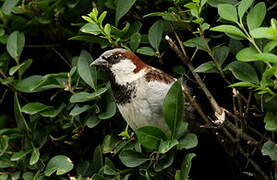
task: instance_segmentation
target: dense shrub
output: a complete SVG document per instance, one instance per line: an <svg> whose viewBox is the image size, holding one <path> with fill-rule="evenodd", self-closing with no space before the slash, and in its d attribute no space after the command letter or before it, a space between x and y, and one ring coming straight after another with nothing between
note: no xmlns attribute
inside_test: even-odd
<svg viewBox="0 0 277 180"><path fill-rule="evenodd" d="M134 0L1 0L0 19L0 38L1 47L0 62L0 179L79 179L174 179L178 180L191 178L198 179L276 179L276 170L277 150L275 133L277 129L277 80L277 30L276 9L277 3L273 0L262 1L248 0L160 0L154 1ZM117 111L108 79L103 72L88 65L103 52L114 47L123 47L138 54L145 62L161 69L177 78L183 77L189 87L184 95L188 103L194 107L196 119L190 122L181 122L182 110L182 98L180 80L172 87L164 103L164 112L168 124L180 124L170 128L171 132L165 132L155 127L145 126L134 132L127 127L125 122ZM175 103L174 107L167 103ZM231 176L226 178L226 172Z"/></svg>

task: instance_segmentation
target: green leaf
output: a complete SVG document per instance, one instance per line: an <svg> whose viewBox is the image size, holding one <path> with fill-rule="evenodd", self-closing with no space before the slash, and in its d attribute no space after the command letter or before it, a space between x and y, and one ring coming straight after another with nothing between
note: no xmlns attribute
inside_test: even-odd
<svg viewBox="0 0 277 180"><path fill-rule="evenodd" d="M218 7L218 13L222 19L226 19L225 20L237 23L238 22L237 11L235 6L230 4L220 4L216 7Z"/></svg>
<svg viewBox="0 0 277 180"><path fill-rule="evenodd" d="M106 157L105 160L104 170L104 174L109 175L115 175L119 174L119 173L115 167L113 163L110 159Z"/></svg>
<svg viewBox="0 0 277 180"><path fill-rule="evenodd" d="M102 168L103 164L103 157L101 147L99 144L95 149L94 151L93 158L93 167L94 167L96 171L98 171Z"/></svg>
<svg viewBox="0 0 277 180"><path fill-rule="evenodd" d="M191 167L192 161L191 163L192 159L197 155L193 153L190 153L186 155L185 158L182 163L181 168L181 179L184 180L189 180L189 174Z"/></svg>
<svg viewBox="0 0 277 180"><path fill-rule="evenodd" d="M94 115L91 115L86 121L86 126L89 128L93 128L97 126L101 121L101 120Z"/></svg>
<svg viewBox="0 0 277 180"><path fill-rule="evenodd" d="M17 152L12 155L10 160L13 161L17 161L21 159L31 152L33 151L31 150L27 150L29 151L21 151Z"/></svg>
<svg viewBox="0 0 277 180"><path fill-rule="evenodd" d="M265 116L264 119L265 125L265 129L269 131L277 132L277 114L270 111L267 111Z"/></svg>
<svg viewBox="0 0 277 180"><path fill-rule="evenodd" d="M98 19L99 24L102 25L103 21L105 18L107 14L107 11L103 11L105 12L102 12Z"/></svg>
<svg viewBox="0 0 277 180"><path fill-rule="evenodd" d="M133 34L132 35L130 38L130 43L129 41L130 44L130 48L133 50L131 51L135 51L139 46L141 41L141 34L137 32Z"/></svg>
<svg viewBox="0 0 277 180"><path fill-rule="evenodd" d="M8 145L9 141L9 137L6 135L2 135L4 136L0 136L0 156L1 156L5 153L8 148L9 144Z"/></svg>
<svg viewBox="0 0 277 180"><path fill-rule="evenodd" d="M218 71L214 62L213 61L209 61L207 62L202 64L195 69L194 72L203 73L217 73Z"/></svg>
<svg viewBox="0 0 277 180"><path fill-rule="evenodd" d="M172 134L173 139L176 135L177 130L184 116L183 117L184 107L184 99L183 95L182 86L180 80L178 80L172 85L167 94L164 100L163 107L163 114L166 122L172 133Z"/></svg>
<svg viewBox="0 0 277 180"><path fill-rule="evenodd" d="M96 86L97 72L95 67L90 67L89 65L93 60L89 53L87 51L83 50L82 50L81 54L80 54L77 66L77 69L80 76L89 86L95 90L96 90Z"/></svg>
<svg viewBox="0 0 277 180"><path fill-rule="evenodd" d="M85 105L81 107L76 104L72 110L70 111L69 115L73 116L77 116L82 113L87 111L87 110L91 109L91 106L89 105Z"/></svg>
<svg viewBox="0 0 277 180"><path fill-rule="evenodd" d="M17 63L19 62L19 58L23 50L25 43L25 38L24 33L21 33L17 31L15 31L11 34L10 34L7 40L7 44L6 47L8 52L13 59L15 59Z"/></svg>
<svg viewBox="0 0 277 180"><path fill-rule="evenodd" d="M129 11L136 1L137 0L127 0L129 1L123 0L118 0L117 2L115 16L115 23L117 26L119 22L122 17Z"/></svg>
<svg viewBox="0 0 277 180"><path fill-rule="evenodd" d="M147 160L148 162L148 158L141 153L131 150L124 150L119 154L119 158L124 165L128 167L136 167L146 162Z"/></svg>
<svg viewBox="0 0 277 180"><path fill-rule="evenodd" d="M30 180L34 178L34 174L31 172L24 172L22 176L23 180Z"/></svg>
<svg viewBox="0 0 277 180"><path fill-rule="evenodd" d="M15 72L16 73L19 69L21 75L26 71L31 64L32 63L32 59L29 59L20 64L12 67L10 68L9 73L10 76L13 76Z"/></svg>
<svg viewBox="0 0 277 180"><path fill-rule="evenodd" d="M237 0L208 0L208 4L214 7L217 7L217 5L222 4L231 4L235 5L237 2Z"/></svg>
<svg viewBox="0 0 277 180"><path fill-rule="evenodd" d="M139 143L144 147L152 150L154 149L158 149L160 144L160 141L166 139L166 136L163 131L156 127L148 126L143 126L145 127L138 128L136 131L137 136L138 140Z"/></svg>
<svg viewBox="0 0 277 180"><path fill-rule="evenodd" d="M225 70L230 70L235 77L239 80L252 83L256 83L260 81L259 80L256 72L254 68L249 64L244 62L234 61L225 67Z"/></svg>
<svg viewBox="0 0 277 180"><path fill-rule="evenodd" d="M71 160L67 156L63 155L57 155L53 157L52 157L47 164L47 165L45 169L44 174L47 176L49 176L55 172L56 172L57 175L61 175L66 173L72 170L73 168L73 164Z"/></svg>
<svg viewBox="0 0 277 180"><path fill-rule="evenodd" d="M40 112L40 115L44 117L54 118L55 117L60 113L61 113L61 112L66 106L63 102L58 108L54 107L50 107L47 109Z"/></svg>
<svg viewBox="0 0 277 180"><path fill-rule="evenodd" d="M162 20L159 20L155 22L150 28L148 34L148 39L151 46L157 51L159 51L159 47L161 40L163 36L164 25Z"/></svg>
<svg viewBox="0 0 277 180"><path fill-rule="evenodd" d="M111 92L109 93L104 94L102 98L101 97L101 102L103 102L99 105L100 109L100 113L98 114L98 118L102 120L108 119L115 115L116 113L116 105L115 101Z"/></svg>
<svg viewBox="0 0 277 180"><path fill-rule="evenodd" d="M257 50L252 47L247 47L249 48L245 48L239 51L236 55L236 59L240 61L247 62L257 60L251 55L258 53Z"/></svg>
<svg viewBox="0 0 277 180"><path fill-rule="evenodd" d="M215 60L220 67L221 67L223 63L224 63L228 56L229 52L229 48L226 46L218 46L220 47L216 47L214 50L214 54Z"/></svg>
<svg viewBox="0 0 277 180"><path fill-rule="evenodd" d="M264 156L268 156L270 157L272 161L277 161L277 144L275 144L275 143L271 141L268 141L265 143L264 144L261 151Z"/></svg>
<svg viewBox="0 0 277 180"><path fill-rule="evenodd" d="M107 35L108 36L112 35L111 34L111 28L110 24L106 24L104 28L104 31Z"/></svg>
<svg viewBox="0 0 277 180"><path fill-rule="evenodd" d="M210 29L212 31L223 32L227 34L233 35L233 36L242 38L247 39L243 32L238 28L234 26L230 25L221 25L214 27Z"/></svg>
<svg viewBox="0 0 277 180"><path fill-rule="evenodd" d="M259 54L254 54L251 56L255 59L260 61L273 63L277 63L277 55L276 55L272 53L257 53Z"/></svg>
<svg viewBox="0 0 277 180"><path fill-rule="evenodd" d="M273 41L271 41L266 44L263 49L264 54L265 53L269 53L270 52L277 47L277 40Z"/></svg>
<svg viewBox="0 0 277 180"><path fill-rule="evenodd" d="M190 149L196 147L198 143L198 140L196 135L192 133L189 133L187 134L179 140L179 144L177 145L177 149Z"/></svg>
<svg viewBox="0 0 277 180"><path fill-rule="evenodd" d="M9 15L10 15L14 7L17 5L18 1L19 0L5 0L2 6L2 10L4 14Z"/></svg>
<svg viewBox="0 0 277 180"><path fill-rule="evenodd" d="M195 47L199 49L204 51L208 51L208 50L207 46L210 39L206 39L199 37L195 37L197 38L193 38L188 40L183 43L184 46L189 47Z"/></svg>
<svg viewBox="0 0 277 180"><path fill-rule="evenodd" d="M17 93L15 93L14 98L14 114L16 121L18 129L19 128L24 128L28 130L29 132L30 130L30 129L23 115L22 114L21 110L21 106L20 106L18 98Z"/></svg>
<svg viewBox="0 0 277 180"><path fill-rule="evenodd" d="M159 149L158 151L163 154L167 153L168 151L177 145L178 145L179 141L178 143L178 140L174 139L173 140L169 140L165 141L161 140L160 144Z"/></svg>
<svg viewBox="0 0 277 180"><path fill-rule="evenodd" d="M156 54L154 50L150 47L142 47L136 50L137 53L149 56L155 56Z"/></svg>
<svg viewBox="0 0 277 180"><path fill-rule="evenodd" d="M252 83L248 82L236 82L238 83L234 83L230 85L228 86L230 87L256 87L256 85Z"/></svg>
<svg viewBox="0 0 277 180"><path fill-rule="evenodd" d="M277 33L274 32L272 28L264 27L261 27L254 29L250 31L251 36L252 36L257 39L261 38L272 39L276 38L277 34Z"/></svg>
<svg viewBox="0 0 277 180"><path fill-rule="evenodd" d="M33 148L33 149L29 163L31 165L33 165L37 163L40 157L40 153L38 149L37 148Z"/></svg>
<svg viewBox="0 0 277 180"><path fill-rule="evenodd" d="M51 107L38 102L32 102L34 103L29 103L23 106L21 110L23 112L27 114L28 114L32 115L38 113L42 111L50 108Z"/></svg>
<svg viewBox="0 0 277 180"><path fill-rule="evenodd" d="M0 160L0 168L8 168L13 167L16 165L14 163L8 160Z"/></svg>
<svg viewBox="0 0 277 180"><path fill-rule="evenodd" d="M71 96L70 101L72 103L86 102L89 101L93 100L97 98L108 90L108 87L103 87L105 88L101 88L96 91L92 93L82 92L77 93Z"/></svg>
<svg viewBox="0 0 277 180"><path fill-rule="evenodd" d="M252 5L254 0L242 0L239 5L238 8L238 13L240 21L242 21L242 19L244 15L248 8Z"/></svg>
<svg viewBox="0 0 277 180"><path fill-rule="evenodd" d="M102 32L98 25L89 23L86 23L85 25L80 28L80 30L81 32L95 35L98 35Z"/></svg>
<svg viewBox="0 0 277 180"><path fill-rule="evenodd" d="M250 31L251 30L252 30L259 27L262 23L266 14L266 7L264 2L259 2L261 3L256 4L250 11L247 16L247 25Z"/></svg>

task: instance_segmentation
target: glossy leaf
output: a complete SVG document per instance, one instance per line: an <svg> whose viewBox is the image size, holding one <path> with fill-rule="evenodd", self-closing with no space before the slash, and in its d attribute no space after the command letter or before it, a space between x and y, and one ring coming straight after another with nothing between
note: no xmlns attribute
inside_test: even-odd
<svg viewBox="0 0 277 180"><path fill-rule="evenodd" d="M21 106L20 106L17 93L15 93L14 98L14 114L16 121L18 129L19 128L24 128L30 131L30 129L23 115L22 114L21 110Z"/></svg>
<svg viewBox="0 0 277 180"><path fill-rule="evenodd" d="M159 148L159 152L163 154L167 153L167 152L177 145L179 144L178 140L174 139L173 140L169 140L165 141L161 140Z"/></svg>
<svg viewBox="0 0 277 180"><path fill-rule="evenodd" d="M233 35L234 36L238 36L238 37L246 39L246 37L242 31L238 28L236 26L228 25L221 25L214 27L210 29L212 31L223 32L227 34Z"/></svg>
<svg viewBox="0 0 277 180"><path fill-rule="evenodd" d="M208 51L207 45L210 39L204 39L200 37L195 37L197 38L193 38L188 40L183 43L184 46L189 47L195 47L201 50Z"/></svg>
<svg viewBox="0 0 277 180"><path fill-rule="evenodd" d="M134 51L138 48L141 41L141 34L137 32L137 33L132 34L132 36L130 38L130 47L132 50L133 51Z"/></svg>
<svg viewBox="0 0 277 180"><path fill-rule="evenodd" d="M27 114L33 115L34 114L38 113L42 111L50 108L51 107L38 102L32 102L34 103L29 103L23 106L21 111Z"/></svg>
<svg viewBox="0 0 277 180"><path fill-rule="evenodd" d="M264 54L265 53L269 53L270 52L277 47L277 40L275 41L271 41L266 44L263 49Z"/></svg>
<svg viewBox="0 0 277 180"><path fill-rule="evenodd" d="M185 158L182 163L181 168L181 179L184 180L189 180L189 174L191 167L192 163L192 159L197 155L193 153L190 153L186 155Z"/></svg>
<svg viewBox="0 0 277 180"><path fill-rule="evenodd" d="M15 66L11 67L9 71L9 75L13 76L17 71L19 71L21 75L26 71L31 64L32 63L32 59L29 59L20 64Z"/></svg>
<svg viewBox="0 0 277 180"><path fill-rule="evenodd" d="M223 19L233 22L237 23L238 21L237 12L236 7L230 4L220 4L216 7L218 7L218 13L222 19Z"/></svg>
<svg viewBox="0 0 277 180"><path fill-rule="evenodd" d="M213 61L209 61L207 62L202 64L197 67L194 71L200 73L217 73L218 71L216 67L216 66Z"/></svg>
<svg viewBox="0 0 277 180"><path fill-rule="evenodd" d="M145 127L138 128L136 131L137 136L138 140L139 143L146 148L153 150L154 149L158 149L159 145L160 145L160 141L165 139L166 137L166 136L163 132L163 131L156 127L148 126L143 126Z"/></svg>
<svg viewBox="0 0 277 180"><path fill-rule="evenodd" d="M196 135L192 133L189 133L184 136L185 137L180 138L179 143L177 146L178 149L190 149L196 147L198 143L198 140Z"/></svg>
<svg viewBox="0 0 277 180"><path fill-rule="evenodd" d="M184 100L183 93L180 80L178 80L172 85L167 94L164 100L163 107L163 114L166 122L171 131L173 139L176 135L176 133L181 121L182 121L183 117L184 107Z"/></svg>
<svg viewBox="0 0 277 180"><path fill-rule="evenodd" d="M4 1L4 2L2 6L2 10L4 14L9 15L10 15L14 7L17 5L18 1L19 0L8 0Z"/></svg>
<svg viewBox="0 0 277 180"><path fill-rule="evenodd" d="M260 61L273 63L277 63L277 55L276 55L272 53L257 53L259 54L254 54L251 56L255 59Z"/></svg>
<svg viewBox="0 0 277 180"><path fill-rule="evenodd" d="M226 46L218 46L220 47L216 47L214 50L214 54L215 60L220 67L223 63L224 63L228 56L229 52L229 48Z"/></svg>
<svg viewBox="0 0 277 180"><path fill-rule="evenodd" d="M96 90L96 82L97 76L96 67L90 67L89 65L93 60L89 53L87 51L83 50L80 55L79 58L77 66L77 69L80 76L89 86L95 90Z"/></svg>
<svg viewBox="0 0 277 180"><path fill-rule="evenodd" d="M70 111L69 115L73 116L77 116L82 113L87 111L87 110L91 109L91 106L90 105L86 105L79 107L81 106L75 105L73 109Z"/></svg>
<svg viewBox="0 0 277 180"><path fill-rule="evenodd" d="M261 25L263 21L266 14L266 7L264 2L259 2L261 3L256 4L250 11L247 16L247 25L250 31L251 30L257 28Z"/></svg>
<svg viewBox="0 0 277 180"><path fill-rule="evenodd" d="M163 31L164 27L163 22L162 20L158 20L160 21L156 21L150 28L148 34L148 39L151 46L157 51L159 51L159 47L161 40L163 36Z"/></svg>
<svg viewBox="0 0 277 180"><path fill-rule="evenodd" d="M264 156L268 156L270 157L272 161L277 161L277 146L274 142L270 141L268 141L265 143L264 144L261 151Z"/></svg>
<svg viewBox="0 0 277 180"><path fill-rule="evenodd" d="M67 156L63 155L59 155L52 157L48 162L46 167L44 173L46 176L49 176L55 172L56 172L57 175L61 175L66 173L72 170L73 168L73 164L72 162Z"/></svg>
<svg viewBox="0 0 277 180"><path fill-rule="evenodd" d="M61 112L66 106L63 102L59 107L55 108L57 107L50 107L47 109L40 112L40 115L44 117L54 118L55 117L60 113L61 113Z"/></svg>
<svg viewBox="0 0 277 180"><path fill-rule="evenodd" d="M241 21L244 15L248 8L252 5L254 0L242 0L239 5L238 8L238 13L240 21Z"/></svg>
<svg viewBox="0 0 277 180"><path fill-rule="evenodd" d="M142 47L136 50L137 53L149 56L155 56L156 54L154 50L150 47Z"/></svg>
<svg viewBox="0 0 277 180"><path fill-rule="evenodd" d="M5 135L1 136L0 137L0 157L5 153L8 148L9 144L8 146L9 140L9 136Z"/></svg>
<svg viewBox="0 0 277 180"><path fill-rule="evenodd" d="M258 53L254 48L250 47L246 48L245 48L239 51L236 56L237 60L245 62L257 60L251 55Z"/></svg>
<svg viewBox="0 0 277 180"><path fill-rule="evenodd" d="M33 149L29 163L31 165L33 165L37 163L40 157L40 153L38 149L37 148L33 148Z"/></svg>
<svg viewBox="0 0 277 180"><path fill-rule="evenodd" d="M226 70L230 70L235 77L239 80L252 83L257 83L259 80L257 74L255 70L250 64L242 62L236 61L234 61L225 67Z"/></svg>
<svg viewBox="0 0 277 180"><path fill-rule="evenodd" d="M253 37L257 39L261 38L272 39L276 39L276 35L277 33L276 33L271 29L273 28L264 27L260 27L255 29L254 29L250 31L250 33Z"/></svg>
<svg viewBox="0 0 277 180"><path fill-rule="evenodd" d="M112 93L107 93L105 94L104 94L101 100L103 102L99 105L100 107L100 113L98 114L98 118L102 120L108 119L115 115L116 111L116 104L114 99L112 95Z"/></svg>
<svg viewBox="0 0 277 180"><path fill-rule="evenodd" d="M101 147L100 145L96 147L93 154L93 166L97 172L98 171L102 168L104 162L103 161L103 157Z"/></svg>
<svg viewBox="0 0 277 180"><path fill-rule="evenodd" d="M27 150L29 151L21 151L17 152L12 155L10 160L13 161L17 161L21 159L31 152L33 151L31 150Z"/></svg>
<svg viewBox="0 0 277 180"><path fill-rule="evenodd" d="M265 125L265 129L269 131L277 132L277 123L276 118L277 120L277 114L270 111L267 111L265 116L264 119Z"/></svg>
<svg viewBox="0 0 277 180"><path fill-rule="evenodd" d="M118 0L117 3L116 7L115 20L115 24L117 25L122 17L129 11L136 1L137 0L127 0L129 1L123 0Z"/></svg>
<svg viewBox="0 0 277 180"><path fill-rule="evenodd" d="M108 90L108 87L104 87L106 88L101 88L96 91L92 93L82 92L77 93L71 96L70 101L72 103L86 102L89 101L93 100L99 97Z"/></svg>
<svg viewBox="0 0 277 180"><path fill-rule="evenodd" d="M87 33L95 35L99 35L101 33L101 29L97 26L99 25L89 23L85 24L85 25L81 27L80 31L84 33Z"/></svg>
<svg viewBox="0 0 277 180"><path fill-rule="evenodd" d="M24 33L20 33L19 31L15 31L11 34L10 34L8 38L6 47L8 52L12 58L16 60L18 63L19 59L19 58L23 50L25 43L25 38Z"/></svg>
<svg viewBox="0 0 277 180"><path fill-rule="evenodd" d="M97 126L101 121L101 120L94 115L91 115L86 121L86 126L89 128L93 128Z"/></svg>
<svg viewBox="0 0 277 180"><path fill-rule="evenodd" d="M122 151L119 155L119 158L124 165L128 167L136 167L146 162L147 160L148 162L148 158L141 153L131 150L126 150Z"/></svg>

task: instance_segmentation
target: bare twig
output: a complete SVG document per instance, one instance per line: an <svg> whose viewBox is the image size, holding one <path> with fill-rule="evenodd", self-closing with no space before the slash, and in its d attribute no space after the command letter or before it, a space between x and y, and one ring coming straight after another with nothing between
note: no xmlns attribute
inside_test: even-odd
<svg viewBox="0 0 277 180"><path fill-rule="evenodd" d="M243 156L248 160L257 171L264 179L264 180L268 180L270 179L261 168L257 163L256 165L256 163L253 159L249 157L248 153L247 153L241 148L240 147L240 151Z"/></svg>

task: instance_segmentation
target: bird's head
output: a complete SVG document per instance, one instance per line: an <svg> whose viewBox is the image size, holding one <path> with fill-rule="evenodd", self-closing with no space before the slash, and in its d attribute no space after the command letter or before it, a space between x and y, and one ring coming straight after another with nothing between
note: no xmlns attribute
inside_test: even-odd
<svg viewBox="0 0 277 180"><path fill-rule="evenodd" d="M91 66L96 66L104 68L109 70L113 75L117 84L124 84L129 83L137 79L142 76L143 72L147 66L142 60L133 53L127 50L121 48L117 48L115 49L109 50L100 55L101 56L91 63Z"/></svg>

